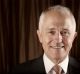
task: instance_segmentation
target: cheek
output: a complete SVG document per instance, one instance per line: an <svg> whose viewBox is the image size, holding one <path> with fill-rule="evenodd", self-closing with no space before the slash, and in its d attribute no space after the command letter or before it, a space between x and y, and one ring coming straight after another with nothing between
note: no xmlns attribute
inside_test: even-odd
<svg viewBox="0 0 80 74"><path fill-rule="evenodd" d="M49 36L45 36L43 39L43 41L47 44L51 42L52 40L53 39Z"/></svg>
<svg viewBox="0 0 80 74"><path fill-rule="evenodd" d="M66 48L67 48L71 49L72 45L72 38L64 38L63 42Z"/></svg>
<svg viewBox="0 0 80 74"><path fill-rule="evenodd" d="M52 41L52 38L48 36L45 36L42 41L42 44L43 48L47 50L49 47Z"/></svg>
<svg viewBox="0 0 80 74"><path fill-rule="evenodd" d="M42 40L42 43L43 47L47 47L49 42L49 38L45 36L44 36Z"/></svg>

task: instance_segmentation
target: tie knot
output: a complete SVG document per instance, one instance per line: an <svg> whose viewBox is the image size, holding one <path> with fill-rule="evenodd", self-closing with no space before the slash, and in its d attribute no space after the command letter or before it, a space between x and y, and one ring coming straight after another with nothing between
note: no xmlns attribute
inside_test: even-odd
<svg viewBox="0 0 80 74"><path fill-rule="evenodd" d="M57 74L61 74L62 69L59 65L55 65L53 68L56 73Z"/></svg>

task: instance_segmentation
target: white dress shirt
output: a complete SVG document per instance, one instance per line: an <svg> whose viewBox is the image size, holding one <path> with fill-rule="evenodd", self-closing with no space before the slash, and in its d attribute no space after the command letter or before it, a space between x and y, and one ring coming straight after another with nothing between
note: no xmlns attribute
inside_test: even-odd
<svg viewBox="0 0 80 74"><path fill-rule="evenodd" d="M43 59L46 72L46 74L49 74L50 70L54 67L55 63L54 63L47 57L45 53L44 52ZM64 69L65 74L67 73L67 69L69 60L68 54L67 56L62 62L58 64L61 68L62 66L63 71Z"/></svg>

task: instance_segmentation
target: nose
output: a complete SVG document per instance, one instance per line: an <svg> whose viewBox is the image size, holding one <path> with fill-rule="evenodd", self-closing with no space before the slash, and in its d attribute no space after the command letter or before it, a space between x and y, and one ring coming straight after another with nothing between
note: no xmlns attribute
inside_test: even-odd
<svg viewBox="0 0 80 74"><path fill-rule="evenodd" d="M56 39L57 43L63 42L62 41L62 37L61 33L58 33L56 37Z"/></svg>

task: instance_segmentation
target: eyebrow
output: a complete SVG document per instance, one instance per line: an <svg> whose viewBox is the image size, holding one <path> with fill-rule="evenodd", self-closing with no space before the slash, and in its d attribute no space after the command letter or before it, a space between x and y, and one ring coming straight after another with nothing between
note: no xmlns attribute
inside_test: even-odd
<svg viewBox="0 0 80 74"><path fill-rule="evenodd" d="M69 29L68 29L64 29L62 30L69 31Z"/></svg>
<svg viewBox="0 0 80 74"><path fill-rule="evenodd" d="M54 28L48 28L48 30L57 30ZM61 30L68 31L70 30L65 28Z"/></svg>
<svg viewBox="0 0 80 74"><path fill-rule="evenodd" d="M48 30L55 30L55 28L48 28Z"/></svg>

